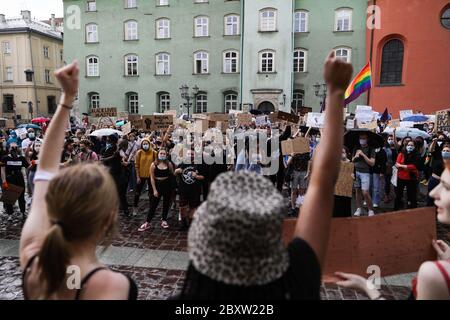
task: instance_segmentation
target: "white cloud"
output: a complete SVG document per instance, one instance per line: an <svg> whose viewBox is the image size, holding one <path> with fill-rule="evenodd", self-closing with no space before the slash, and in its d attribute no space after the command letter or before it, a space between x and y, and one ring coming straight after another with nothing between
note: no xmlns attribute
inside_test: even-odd
<svg viewBox="0 0 450 320"><path fill-rule="evenodd" d="M6 18L12 17L16 17L20 16L21 10L30 10L32 17L41 20L50 18L51 14L55 14L57 18L63 16L63 0L0 0L0 13L6 15Z"/></svg>

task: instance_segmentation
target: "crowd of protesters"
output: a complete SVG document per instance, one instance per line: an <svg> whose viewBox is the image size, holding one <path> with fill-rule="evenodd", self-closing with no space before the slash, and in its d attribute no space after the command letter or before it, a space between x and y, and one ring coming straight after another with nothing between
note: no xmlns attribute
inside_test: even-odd
<svg viewBox="0 0 450 320"><path fill-rule="evenodd" d="M137 214L142 191L148 192L150 201L139 232L148 230L162 199L161 229L171 228L168 217L172 205L179 209L174 220L180 220L180 230L189 230L189 266L180 299L271 298L284 299L319 298L321 271L328 242L331 218L333 214L334 190L341 161L355 163L354 184L356 196L356 216L363 215L363 203L367 205L369 216L373 216L382 201L386 203L394 202L395 211L403 207L403 195L406 188L406 207L416 208L421 183L428 186L430 194L426 204L438 207L438 220L450 224L450 204L446 199L450 184L450 142L444 133L437 132L427 141L420 137L397 139L396 134L383 136L384 146L373 147L371 134L361 132L355 145L351 149L344 147L344 129L342 125L343 92L351 79L352 67L330 54L325 64L324 76L329 92L324 129L313 132L284 123L235 128L235 133L242 136L243 146L239 151L236 140L231 142L231 152L212 138L204 137L199 145L183 148L190 135L179 136L174 125L163 131L132 130L128 134L114 133L103 136L95 135L96 127L67 130L67 122L78 84L78 65L74 63L54 73L65 90L60 105L46 132L29 129L26 138L20 140L15 131L4 132L0 147L3 191L14 185L24 188L18 200L24 219L26 212L25 191L33 199L29 216L22 231L20 257L24 278L23 288L26 299L135 299L138 291L133 280L108 269L95 258L95 246L113 234L117 213L126 218ZM70 263L80 266L84 284L89 283L88 290L72 290L64 286L65 269ZM299 136L309 138L310 152L283 156L279 147L281 142ZM286 214L298 217L294 239L285 250L281 237L281 223ZM252 149L252 135L263 131L267 136L267 148ZM357 287L354 275L341 273L342 285ZM211 164L204 161L195 161L198 155L209 155L223 160ZM279 164L275 172L268 169L264 156ZM450 251L444 242L434 246L448 255ZM420 272L437 277L436 270L423 267ZM418 283L423 287L430 278L419 274ZM286 199L279 191L284 192L290 199L291 211L286 211ZM13 205L5 205L7 215L13 215ZM395 190L391 183L394 170L397 176ZM427 294L419 292L416 298L428 298ZM450 268L446 263L443 270L449 274ZM274 150L273 138L279 143Z"/></svg>

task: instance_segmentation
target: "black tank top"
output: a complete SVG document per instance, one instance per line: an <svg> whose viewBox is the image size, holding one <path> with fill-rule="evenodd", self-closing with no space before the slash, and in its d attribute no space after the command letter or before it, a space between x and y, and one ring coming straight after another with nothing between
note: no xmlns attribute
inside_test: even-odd
<svg viewBox="0 0 450 320"><path fill-rule="evenodd" d="M91 271L81 280L80 289L76 290L75 300L80 300L83 289L83 287L87 282L97 271L110 269L106 267L98 267ZM34 255L28 262L22 274L22 287L24 298L24 300L29 300L25 284L27 275L29 270L33 263L35 259L38 255ZM130 286L128 296L128 300L137 300L138 293L138 289L136 283L132 278L125 274L129 282Z"/></svg>
<svg viewBox="0 0 450 320"><path fill-rule="evenodd" d="M167 178L171 176L172 174L170 169L169 166L165 169L159 169L157 165L155 165L155 169L154 173L156 178Z"/></svg>

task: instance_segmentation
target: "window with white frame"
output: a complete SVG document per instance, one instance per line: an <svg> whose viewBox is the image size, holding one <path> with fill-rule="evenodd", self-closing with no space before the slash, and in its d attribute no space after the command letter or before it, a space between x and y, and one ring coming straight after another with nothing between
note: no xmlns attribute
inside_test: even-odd
<svg viewBox="0 0 450 320"><path fill-rule="evenodd" d="M226 94L224 99L225 103L224 108L225 113L229 113L230 110L238 110L238 95L235 93L229 93L227 94Z"/></svg>
<svg viewBox="0 0 450 320"><path fill-rule="evenodd" d="M276 25L277 13L276 9L274 9L268 8L270 9L265 9L260 12L260 31L276 31Z"/></svg>
<svg viewBox="0 0 450 320"><path fill-rule="evenodd" d="M292 111L295 113L293 114L298 114L300 108L304 106L304 92L301 90L295 90L293 96L293 102Z"/></svg>
<svg viewBox="0 0 450 320"><path fill-rule="evenodd" d="M138 40L138 25L137 21L134 20L130 20L125 22L125 40Z"/></svg>
<svg viewBox="0 0 450 320"><path fill-rule="evenodd" d="M13 81L13 67L6 67L6 81Z"/></svg>
<svg viewBox="0 0 450 320"><path fill-rule="evenodd" d="M159 112L162 113L168 110L170 110L170 94L166 93L160 93L159 96Z"/></svg>
<svg viewBox="0 0 450 320"><path fill-rule="evenodd" d="M100 107L100 95L98 93L94 92L90 93L89 95L90 109L95 109Z"/></svg>
<svg viewBox="0 0 450 320"><path fill-rule="evenodd" d="M237 73L238 71L238 52L233 50L232 50L224 52L223 72L226 73Z"/></svg>
<svg viewBox="0 0 450 320"><path fill-rule="evenodd" d="M137 6L137 0L125 0L125 8L136 8Z"/></svg>
<svg viewBox="0 0 450 320"><path fill-rule="evenodd" d="M163 19L158 19L156 22L157 35L156 38L159 39L165 39L170 38L170 20L165 18L161 18Z"/></svg>
<svg viewBox="0 0 450 320"><path fill-rule="evenodd" d="M96 1L94 0L88 0L87 2L86 11L91 12L93 12L97 10L96 5Z"/></svg>
<svg viewBox="0 0 450 320"><path fill-rule="evenodd" d="M341 9L337 9L335 12L335 31L351 31L352 29L352 11L354 10L347 8L343 8Z"/></svg>
<svg viewBox="0 0 450 320"><path fill-rule="evenodd" d="M194 73L197 74L205 74L209 73L209 56L207 52L202 51L194 54Z"/></svg>
<svg viewBox="0 0 450 320"><path fill-rule="evenodd" d="M49 59L49 48L48 46L44 46L43 48L43 52L44 58Z"/></svg>
<svg viewBox="0 0 450 320"><path fill-rule="evenodd" d="M169 0L158 0L158 6L168 6L169 4Z"/></svg>
<svg viewBox="0 0 450 320"><path fill-rule="evenodd" d="M138 94L136 93L129 93L127 94L128 108L128 112L131 114L138 114L139 112L139 101Z"/></svg>
<svg viewBox="0 0 450 320"><path fill-rule="evenodd" d="M86 42L89 43L97 43L98 41L98 26L95 24L90 24L86 25Z"/></svg>
<svg viewBox="0 0 450 320"><path fill-rule="evenodd" d="M260 72L274 72L275 70L275 53L272 51L264 51L260 53Z"/></svg>
<svg viewBox="0 0 450 320"><path fill-rule="evenodd" d="M156 55L156 74L159 75L169 75L170 73L170 55L167 53L160 53Z"/></svg>
<svg viewBox="0 0 450 320"><path fill-rule="evenodd" d="M295 12L294 23L294 32L308 32L309 12L304 10L300 10Z"/></svg>
<svg viewBox="0 0 450 320"><path fill-rule="evenodd" d="M125 56L125 75L128 76L137 76L138 74L138 56L133 54L132 54Z"/></svg>
<svg viewBox="0 0 450 320"><path fill-rule="evenodd" d="M47 83L51 83L51 77L50 70L46 69L45 70L45 74L44 72L45 78L45 82Z"/></svg>
<svg viewBox="0 0 450 320"><path fill-rule="evenodd" d="M195 28L195 37L205 37L209 35L209 18L204 16L200 17L196 17L194 20Z"/></svg>
<svg viewBox="0 0 450 320"><path fill-rule="evenodd" d="M296 49L294 52L294 59L293 63L294 67L294 72L306 72L307 70L307 51L302 49Z"/></svg>
<svg viewBox="0 0 450 320"><path fill-rule="evenodd" d="M348 63L351 63L351 49L349 48L336 48L335 50L335 54L336 58L338 58Z"/></svg>
<svg viewBox="0 0 450 320"><path fill-rule="evenodd" d="M226 16L225 17L225 35L231 35L229 36L235 35L239 35L239 16L237 15L228 15Z"/></svg>
<svg viewBox="0 0 450 320"><path fill-rule="evenodd" d="M9 41L4 41L3 44L3 50L4 54L10 54L12 53L11 44Z"/></svg>
<svg viewBox="0 0 450 320"><path fill-rule="evenodd" d="M204 93L200 93L199 95L198 93L196 100L196 104L195 113L206 113L207 111L207 95Z"/></svg>
<svg viewBox="0 0 450 320"><path fill-rule="evenodd" d="M99 61L98 57L94 56L92 56L87 58L87 77L98 77L99 75Z"/></svg>

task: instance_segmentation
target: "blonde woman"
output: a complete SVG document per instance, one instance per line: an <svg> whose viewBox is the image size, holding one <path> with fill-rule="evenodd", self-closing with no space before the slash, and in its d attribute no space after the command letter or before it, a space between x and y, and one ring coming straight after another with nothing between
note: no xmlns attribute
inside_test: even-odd
<svg viewBox="0 0 450 320"><path fill-rule="evenodd" d="M20 243L20 264L23 271L23 291L25 299L84 300L111 299L116 300L135 299L137 295L136 285L130 278L110 270L98 261L95 253L98 243L102 242L114 229L117 216L119 202L115 185L107 170L96 164L72 166L59 173L60 154L64 141L64 132L66 128L72 104L77 93L79 68L77 61L55 72L55 76L61 84L64 92L61 97L60 104L46 133L35 178L35 190L30 214L22 231Z"/></svg>

